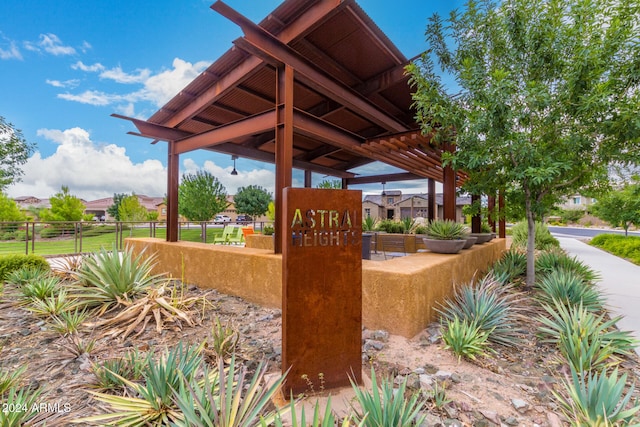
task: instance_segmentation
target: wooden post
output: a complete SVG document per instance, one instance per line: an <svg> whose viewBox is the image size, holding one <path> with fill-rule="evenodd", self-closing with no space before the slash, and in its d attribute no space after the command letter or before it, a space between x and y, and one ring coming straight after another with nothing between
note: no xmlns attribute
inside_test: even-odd
<svg viewBox="0 0 640 427"><path fill-rule="evenodd" d="M435 180L431 178L428 178L427 187L428 185L428 220L431 221L435 220L437 215L436 195L435 184Z"/></svg>
<svg viewBox="0 0 640 427"><path fill-rule="evenodd" d="M281 253L284 245L284 231L286 227L284 213L285 209L283 197L284 188L291 187L292 183L293 139L293 97L294 71L291 66L286 65L277 69L276 94L277 121L276 126L276 150L275 154L276 164L275 212L274 253Z"/></svg>
<svg viewBox="0 0 640 427"><path fill-rule="evenodd" d="M444 192L443 197L443 213L444 219L447 219L456 221L456 172L449 166L443 167L443 188ZM445 150L451 152L455 152L455 147L450 144L445 144Z"/></svg>
<svg viewBox="0 0 640 427"><path fill-rule="evenodd" d="M499 214L499 238L506 238L506 224L505 209L504 190L500 190L498 198Z"/></svg>
<svg viewBox="0 0 640 427"><path fill-rule="evenodd" d="M169 141L168 150L167 195L167 226L166 241L171 242L177 242L178 240L179 219L178 210L178 197L179 175L179 154L176 153L176 141Z"/></svg>

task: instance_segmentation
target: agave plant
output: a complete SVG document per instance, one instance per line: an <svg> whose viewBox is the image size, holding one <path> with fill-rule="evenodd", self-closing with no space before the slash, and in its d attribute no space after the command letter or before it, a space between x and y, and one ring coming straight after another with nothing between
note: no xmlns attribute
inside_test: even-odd
<svg viewBox="0 0 640 427"><path fill-rule="evenodd" d="M22 374L26 371L27 366L23 365L17 369L10 369L10 370L0 367L0 396L4 395L7 392L12 388L17 388L20 382Z"/></svg>
<svg viewBox="0 0 640 427"><path fill-rule="evenodd" d="M487 334L487 339L491 342L507 346L514 346L520 344L520 330L517 326L517 317L521 314L517 308L520 298L511 285L503 285L491 273L476 283L472 282L456 289L452 299L447 299L441 308L435 308L447 322L453 322L456 318L462 321L473 322L478 329Z"/></svg>
<svg viewBox="0 0 640 427"><path fill-rule="evenodd" d="M615 324L619 321L621 317L605 320L605 314L597 315L580 305L567 307L555 300L553 306L547 305L542 305L550 317L539 316L538 320L543 324L539 329L539 334L543 341L557 345L560 352L572 368L579 372L595 370L616 363L611 357L618 355L626 356L634 353L634 348L638 343L629 332L619 331L615 328Z"/></svg>
<svg viewBox="0 0 640 427"><path fill-rule="evenodd" d="M162 281L163 275L155 275L151 273L155 265L155 256L145 257L144 253L134 256L132 247L126 248L122 253L118 252L116 244L114 244L111 252L103 248L92 256L85 258L81 268L77 271L76 276L82 286L77 288L79 297L89 306L102 306L104 311L122 301L130 302L136 297Z"/></svg>
<svg viewBox="0 0 640 427"><path fill-rule="evenodd" d="M53 329L62 335L73 334L78 332L82 324L87 318L89 314L85 309L76 308L72 312L71 310L63 311L57 315L54 315L51 320Z"/></svg>
<svg viewBox="0 0 640 427"><path fill-rule="evenodd" d="M31 266L27 266L13 271L6 276L5 282L9 284L21 287L31 282L40 280L44 278L51 273L45 269L37 267Z"/></svg>
<svg viewBox="0 0 640 427"><path fill-rule="evenodd" d="M634 384L625 392L627 373L618 378L618 371L616 367L609 376L606 370L600 373L593 373L586 375L581 375L572 370L572 377L563 382L565 393L561 394L555 391L552 392L558 401L565 416L570 420L572 425L579 426L600 427L638 425L635 415L640 409L637 401L631 402L631 398L634 393Z"/></svg>
<svg viewBox="0 0 640 427"><path fill-rule="evenodd" d="M185 387L185 383L196 383L198 373L203 372L203 360L201 354L202 346L190 346L184 347L180 342L176 347L162 355L159 360L155 361L153 352L148 353L146 357L142 383L134 382L122 377L118 376L135 397L127 396L116 396L104 393L90 391L98 400L108 404L114 410L109 413L74 420L74 423L99 422L103 425L113 425L117 426L128 425L134 426L153 425L168 426L177 423L183 416L174 398L174 391ZM215 386L219 383L217 371L207 372L207 381Z"/></svg>
<svg viewBox="0 0 640 427"><path fill-rule="evenodd" d="M0 394L0 400L3 406L14 410L0 410L0 426L20 426L33 425L34 420L43 416L37 411L32 410L33 406L38 404L42 394L42 389L38 389L10 387L4 394Z"/></svg>
<svg viewBox="0 0 640 427"><path fill-rule="evenodd" d="M517 278L525 275L526 271L526 254L520 251L512 249L504 253L500 260L494 263L490 270L496 280L502 284L506 284L511 282Z"/></svg>
<svg viewBox="0 0 640 427"><path fill-rule="evenodd" d="M65 289L59 289L56 294L40 299L34 299L28 304L26 308L33 313L38 316L48 317L53 316L60 316L64 313L73 309L77 300L69 298Z"/></svg>
<svg viewBox="0 0 640 427"><path fill-rule="evenodd" d="M421 413L426 402L420 399L419 393L413 393L408 400L406 394L407 380L402 381L396 390L392 381L382 378L379 387L376 375L372 367L371 374L371 391L361 389L351 380L355 395L355 403L350 404L353 411L353 419L362 426L371 427L387 426L402 427L421 425L427 417Z"/></svg>
<svg viewBox="0 0 640 427"><path fill-rule="evenodd" d="M224 359L228 359L235 353L240 336L237 330L229 323L223 325L217 317L214 320L211 333L212 337L210 341L206 345L206 349L213 351L217 357L220 357Z"/></svg>
<svg viewBox="0 0 640 427"><path fill-rule="evenodd" d="M460 319L456 316L451 320L447 319L445 322L445 328L442 334L442 338L445 344L445 349L451 349L459 358L463 357L474 360L480 355L485 355L491 350L488 345L488 337L490 332L484 331L478 326L476 320Z"/></svg>
<svg viewBox="0 0 640 427"><path fill-rule="evenodd" d="M535 298L543 304L551 304L556 301L568 307L581 304L585 309L596 312L603 309L604 302L600 293L596 287L589 282L585 282L583 278L570 271L564 269L560 269L548 273L537 280L535 287L537 291Z"/></svg>
<svg viewBox="0 0 640 427"><path fill-rule="evenodd" d="M281 387L284 377L280 378L271 385L266 385L264 378L267 369L266 365L261 363L256 370L248 384L246 382L246 372L244 367L237 368L235 356L231 356L229 367L225 370L223 358L219 358L217 372L213 375L208 374L205 368L205 380L202 386L192 382L184 382L182 388L175 393L177 404L184 416L174 424L181 427L202 426L231 427L250 427L257 426L261 422L271 425L276 418L276 413L267 409L272 399ZM211 377L217 379L212 382Z"/></svg>
<svg viewBox="0 0 640 427"><path fill-rule="evenodd" d="M100 364L94 364L91 369L96 378L95 388L104 392L125 388L127 384L121 379L123 378L131 382L136 382L142 379L148 360L140 354L138 350L135 349L128 352L122 357L106 360Z"/></svg>
<svg viewBox="0 0 640 427"><path fill-rule="evenodd" d="M586 283L594 283L600 279L599 275L576 257L570 257L560 249L541 252L536 258L535 265L535 271L541 275L545 275L561 269L565 271L570 272L579 277Z"/></svg>
<svg viewBox="0 0 640 427"><path fill-rule="evenodd" d="M55 276L44 275L27 283L20 288L20 292L21 292L26 301L41 300L52 297L58 293L61 287L61 279Z"/></svg>
<svg viewBox="0 0 640 427"><path fill-rule="evenodd" d="M451 220L432 220L426 227L426 233L430 239L445 240L452 240L461 239L466 233L466 228L464 224Z"/></svg>

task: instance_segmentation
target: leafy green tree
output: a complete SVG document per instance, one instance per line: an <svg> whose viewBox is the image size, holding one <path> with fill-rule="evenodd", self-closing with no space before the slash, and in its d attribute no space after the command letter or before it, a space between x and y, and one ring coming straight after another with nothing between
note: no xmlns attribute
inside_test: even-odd
<svg viewBox="0 0 640 427"><path fill-rule="evenodd" d="M18 221L25 221L27 217L20 209L17 203L11 198L2 192L0 192L0 221L5 221L9 222Z"/></svg>
<svg viewBox="0 0 640 427"><path fill-rule="evenodd" d="M113 204L107 208L107 213L113 218L117 221L121 220L119 213L119 206L123 199L127 197L127 194L121 193L114 193L113 200Z"/></svg>
<svg viewBox="0 0 640 427"><path fill-rule="evenodd" d="M124 197L119 204L118 212L120 220L126 222L134 222L143 221L147 219L148 212L146 208L140 204L139 198L134 194Z"/></svg>
<svg viewBox="0 0 640 427"><path fill-rule="evenodd" d="M69 190L68 186L62 186L60 191L50 198L51 209L43 209L40 213L41 219L45 221L80 221L83 217L83 213L86 208L82 200L69 193Z"/></svg>
<svg viewBox="0 0 640 427"><path fill-rule="evenodd" d="M15 128L11 123L7 123L4 117L0 116L0 192L15 182L20 181L20 177L23 173L20 168L28 159L35 149L35 145L27 142L23 136L20 130Z"/></svg>
<svg viewBox="0 0 640 427"><path fill-rule="evenodd" d="M415 88L414 101L418 119L424 134L434 133L435 143L452 143L457 150L443 154L445 163L468 172L469 177L462 189L470 194L493 194L504 188L511 197L510 202L521 205L528 224L527 260L527 285L532 286L535 280L534 259L535 224L563 195L606 183L608 164L637 162L640 155L640 91L638 87L640 64L637 33L640 23L640 3L636 0L503 0L497 6L489 0L469 0L463 13L454 11L446 21L434 14L427 27L426 36L429 47L420 60L407 67ZM455 78L456 88L448 89L434 64L437 60L445 73Z"/></svg>
<svg viewBox="0 0 640 427"><path fill-rule="evenodd" d="M317 184L317 188L330 189L342 189L342 182L339 180L326 180L326 179Z"/></svg>
<svg viewBox="0 0 640 427"><path fill-rule="evenodd" d="M250 186L238 188L237 194L234 197L234 202L237 212L243 214L247 214L253 217L257 217L265 214L268 210L269 204L272 200L272 195L260 186L250 185Z"/></svg>
<svg viewBox="0 0 640 427"><path fill-rule="evenodd" d="M625 185L622 189L610 192L598 198L592 209L593 213L598 217L608 222L615 227L622 226L625 231L625 236L627 236L630 225L640 226L640 183L636 183Z"/></svg>
<svg viewBox="0 0 640 427"><path fill-rule="evenodd" d="M217 214L225 210L228 206L226 190L216 177L206 171L198 171L194 174L184 174L178 189L178 208L179 214L191 221L208 221Z"/></svg>

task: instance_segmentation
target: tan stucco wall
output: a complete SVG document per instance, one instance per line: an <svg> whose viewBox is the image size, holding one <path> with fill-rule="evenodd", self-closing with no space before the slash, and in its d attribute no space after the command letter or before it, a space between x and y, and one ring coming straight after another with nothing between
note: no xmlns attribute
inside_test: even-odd
<svg viewBox="0 0 640 427"><path fill-rule="evenodd" d="M393 334L413 337L436 319L435 304L443 302L445 297L451 295L455 285L469 282L479 269L484 271L491 263L500 258L506 247L505 239L495 239L489 243L474 246L455 255L445 255L430 253L419 253L384 261L362 260L363 306L363 325L371 329L384 329ZM151 238L127 238L126 243L132 246L135 255L146 248L148 254L157 254L156 273L167 273L172 277L206 288L241 297L251 302L269 307L281 307L282 291L282 256L273 254L272 250L188 242L173 243Z"/></svg>

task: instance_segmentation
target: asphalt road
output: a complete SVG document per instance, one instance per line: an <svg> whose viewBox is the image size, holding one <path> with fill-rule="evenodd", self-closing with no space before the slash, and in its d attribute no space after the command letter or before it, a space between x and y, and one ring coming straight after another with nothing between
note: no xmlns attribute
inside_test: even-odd
<svg viewBox="0 0 640 427"><path fill-rule="evenodd" d="M597 235L602 234L618 234L625 235L623 230L600 229L588 228L568 227L548 226L548 228L552 234L570 237L585 238L591 238ZM631 232L630 230L629 235L638 236L640 237L640 232L637 231Z"/></svg>

